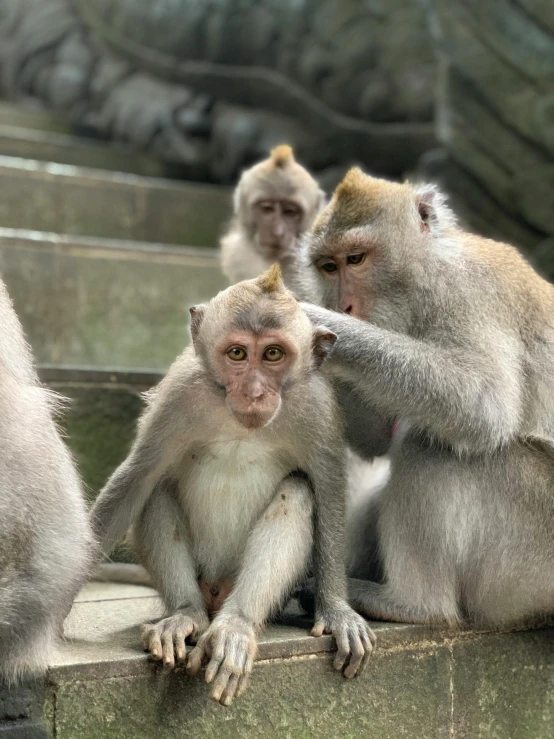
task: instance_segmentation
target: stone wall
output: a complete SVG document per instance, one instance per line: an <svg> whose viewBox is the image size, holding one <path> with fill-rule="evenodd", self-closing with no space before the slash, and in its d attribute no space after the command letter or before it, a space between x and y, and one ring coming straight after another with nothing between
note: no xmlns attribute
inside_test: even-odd
<svg viewBox="0 0 554 739"><path fill-rule="evenodd" d="M242 167L266 154L269 147L286 139L294 145L302 162L319 171L357 161L376 171L399 176L434 142L431 121L435 66L423 9L411 0L230 0L225 2L182 0L166 3L135 0L19 0L0 5L0 94L15 100L28 96L70 118L78 131L131 143L138 150L152 152L174 167L175 173L191 179L231 182Z"/></svg>
<svg viewBox="0 0 554 739"><path fill-rule="evenodd" d="M467 0L460 4L448 0L428 0L431 25L440 55L440 76L436 116L436 134L445 149L426 154L421 169L429 176L442 181L451 194L457 210L468 224L478 232L494 238L503 238L521 247L547 276L554 276L554 3L546 0Z"/></svg>

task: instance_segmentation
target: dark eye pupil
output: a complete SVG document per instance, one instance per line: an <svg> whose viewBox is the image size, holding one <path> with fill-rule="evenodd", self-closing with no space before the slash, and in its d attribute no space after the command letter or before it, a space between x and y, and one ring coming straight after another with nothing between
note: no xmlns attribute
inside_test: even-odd
<svg viewBox="0 0 554 739"><path fill-rule="evenodd" d="M336 271L336 265L332 263L328 263L324 265L323 266L324 270L330 273Z"/></svg>
<svg viewBox="0 0 554 739"><path fill-rule="evenodd" d="M357 255L352 255L348 258L348 262L351 264L357 264L361 263L363 256L364 255L359 254Z"/></svg>

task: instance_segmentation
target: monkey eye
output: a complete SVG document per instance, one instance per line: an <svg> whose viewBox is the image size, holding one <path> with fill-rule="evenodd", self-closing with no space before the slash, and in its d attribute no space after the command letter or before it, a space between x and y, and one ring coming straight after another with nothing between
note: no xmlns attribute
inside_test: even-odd
<svg viewBox="0 0 554 739"><path fill-rule="evenodd" d="M359 254L353 254L348 256L346 262L347 260L347 264L356 265L362 264L364 262L366 255L363 253Z"/></svg>
<svg viewBox="0 0 554 739"><path fill-rule="evenodd" d="M243 347L239 346L234 346L229 348L226 353L229 358L234 361L244 361L247 357L247 352Z"/></svg>
<svg viewBox="0 0 554 739"><path fill-rule="evenodd" d="M263 355L263 359L270 362L275 362L280 360L284 355L284 351L280 347L276 346L272 346L266 348Z"/></svg>
<svg viewBox="0 0 554 739"><path fill-rule="evenodd" d="M288 217L295 217L299 215L300 214L300 210L296 208L287 207L289 208L283 208L283 215L287 216Z"/></svg>
<svg viewBox="0 0 554 739"><path fill-rule="evenodd" d="M332 261L321 263L320 268L323 270L328 273L333 273L337 271L337 265Z"/></svg>
<svg viewBox="0 0 554 739"><path fill-rule="evenodd" d="M259 206L263 213L273 213L275 209L275 207L273 203L269 202L261 202L263 203L259 203Z"/></svg>

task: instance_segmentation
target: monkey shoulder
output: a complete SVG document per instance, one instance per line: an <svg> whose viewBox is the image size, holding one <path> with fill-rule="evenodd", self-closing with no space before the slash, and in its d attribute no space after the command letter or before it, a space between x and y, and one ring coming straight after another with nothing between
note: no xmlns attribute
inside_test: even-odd
<svg viewBox="0 0 554 739"><path fill-rule="evenodd" d="M192 347L188 347L173 363L165 376L158 385L143 395L148 410L154 410L161 407L165 408L169 407L177 412L182 412L184 408L197 407L204 396L209 396L211 385L208 372Z"/></svg>

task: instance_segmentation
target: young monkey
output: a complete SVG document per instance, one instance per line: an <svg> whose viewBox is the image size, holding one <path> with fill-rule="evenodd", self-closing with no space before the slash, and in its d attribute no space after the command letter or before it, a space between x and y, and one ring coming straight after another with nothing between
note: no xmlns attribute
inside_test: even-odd
<svg viewBox="0 0 554 739"><path fill-rule="evenodd" d="M294 257L298 246L300 236L310 228L325 202L325 195L308 171L296 162L290 146L281 145L271 151L269 158L244 172L234 194L234 216L228 232L221 240L221 268L231 284L241 280L254 278L268 269L273 263Z"/></svg>
<svg viewBox="0 0 554 739"><path fill-rule="evenodd" d="M204 305L191 308L193 345L178 358L160 385L149 396L149 406L139 422L137 438L129 456L110 479L93 508L93 520L102 547L107 552L135 521L133 536L138 553L166 603L168 616L142 630L145 647L168 667L186 659L185 638L197 641L187 660L188 673L196 674L205 658L209 658L205 681L213 682L212 697L226 706L245 689L256 651L256 633L304 575L311 561L317 583L316 621L312 634L334 633L338 647L334 666L349 678L361 673L373 648L374 636L364 620L347 605L344 552L345 480L341 421L332 391L318 370L336 337L324 328L313 326L281 281L278 265L259 278L232 286ZM207 605L218 614L209 624Z"/></svg>

